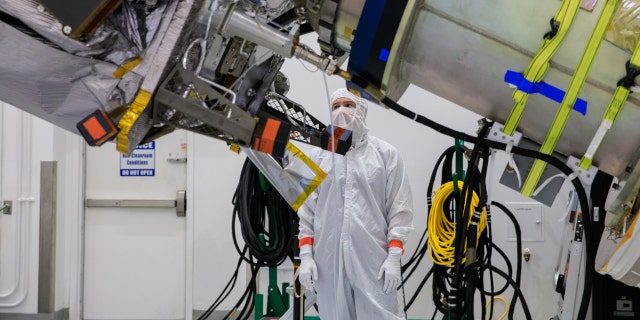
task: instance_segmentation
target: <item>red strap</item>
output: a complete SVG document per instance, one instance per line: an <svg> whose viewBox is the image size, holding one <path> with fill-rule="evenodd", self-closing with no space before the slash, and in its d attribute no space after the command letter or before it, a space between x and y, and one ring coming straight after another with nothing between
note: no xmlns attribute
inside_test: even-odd
<svg viewBox="0 0 640 320"><path fill-rule="evenodd" d="M402 249L402 253L404 254L405 250L404 250L402 241L398 240L390 240L388 246L389 248L394 247L396 247Z"/></svg>
<svg viewBox="0 0 640 320"><path fill-rule="evenodd" d="M274 119L268 118L265 123L263 131L260 137L256 137L254 141L253 149L259 151L270 154L273 154L274 150L274 144L276 140L278 132L281 122Z"/></svg>
<svg viewBox="0 0 640 320"><path fill-rule="evenodd" d="M334 130L332 135L327 146L327 150L331 152L337 152L339 143L340 143L340 138L346 131L346 129L341 127L334 127Z"/></svg>
<svg viewBox="0 0 640 320"><path fill-rule="evenodd" d="M299 240L299 248L301 248L305 245L313 245L314 241L315 240L311 237L305 237Z"/></svg>

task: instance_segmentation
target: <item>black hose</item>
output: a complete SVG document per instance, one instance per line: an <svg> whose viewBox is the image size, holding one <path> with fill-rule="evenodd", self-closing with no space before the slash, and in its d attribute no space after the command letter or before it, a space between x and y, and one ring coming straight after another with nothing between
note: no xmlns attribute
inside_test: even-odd
<svg viewBox="0 0 640 320"><path fill-rule="evenodd" d="M488 246L497 251L499 255L503 258L504 262L506 263L508 272L507 273L510 278L512 274L512 265L510 261L505 252L492 242L491 241L488 245ZM490 296L496 296L500 295L505 292L508 288L508 282L504 287L497 291L493 291L493 287L491 292L486 292L482 290L483 293ZM491 278L491 283L493 286L493 279ZM492 271L490 269L489 272L491 272Z"/></svg>
<svg viewBox="0 0 640 320"><path fill-rule="evenodd" d="M225 317L225 319L249 319L253 310L253 303L256 292L256 280L259 269L265 266L274 267L279 265L292 255L291 249L294 240L298 222L297 215L275 189L262 176L256 166L247 159L243 167L238 185L232 201L234 208L232 215L232 235L234 246L240 257L234 274L219 296L198 320L207 319L212 313L228 296L236 283L241 263L246 261L251 267L251 277L241 297ZM236 234L236 218L240 223L240 227L245 245L241 251ZM269 227L265 226L265 222L269 222Z"/></svg>
<svg viewBox="0 0 640 320"><path fill-rule="evenodd" d="M297 229L297 215L289 205L273 187L268 184L268 190L264 190L267 182L253 163L248 158L244 164L233 201L234 207L233 231L235 249L240 253L235 234L235 217L239 220L243 238L249 249L250 255L256 258L257 262L244 258L247 263L273 267L282 264L290 254ZM269 229L265 224L268 220L270 224Z"/></svg>
<svg viewBox="0 0 640 320"><path fill-rule="evenodd" d="M515 293L520 297L520 300L522 304L526 319L531 320L532 319L528 306L520 288L519 287L515 285L515 281L512 279L506 274L501 270L494 266L490 265L483 265L479 267L481 268L479 269L487 269L487 268L492 270L502 277L511 284L513 288Z"/></svg>
<svg viewBox="0 0 640 320"><path fill-rule="evenodd" d="M208 318L215 310L229 295L232 291L235 286L237 280L240 267L243 260L241 257L238 261L236 268L233 275L220 294L207 310L197 319L199 320L203 320ZM245 253L247 250L246 245L242 252Z"/></svg>
<svg viewBox="0 0 640 320"><path fill-rule="evenodd" d="M452 320L458 320L462 317L459 313L460 307L460 297L458 291L460 291L463 272L462 260L465 247L464 245L467 238L467 234L468 230L466 225L471 212L471 205L472 197L476 183L480 183L476 168L478 163L481 158L481 151L483 148L483 139L479 138L475 144L470 157L468 167L468 173L464 180L463 186L459 196L459 203L463 203L462 208L458 207L460 214L456 218L456 232L455 239L458 244L455 248L454 273L451 285L450 297L449 301L453 301L453 308L450 308L450 315ZM489 124L485 124L479 132L479 137L484 137L490 128ZM469 308L473 308L473 300L466 302ZM467 296L474 296L468 292Z"/></svg>
<svg viewBox="0 0 640 320"><path fill-rule="evenodd" d="M515 285L520 287L521 274L522 254L522 249L521 230L518 222L514 215L507 207L502 204L498 202L492 201L491 205L494 205L500 209L509 217L513 224L515 228L516 237L517 245L517 255L516 274ZM515 310L515 305L517 301L517 295L514 294L510 306L509 310L508 319L513 319L513 315Z"/></svg>
<svg viewBox="0 0 640 320"><path fill-rule="evenodd" d="M587 195L578 177L574 177L571 181L577 193L582 211L583 216L585 245L586 249L585 257L586 263L586 270L581 303L578 315L578 320L585 320L590 302L591 291L594 268L594 252L592 235L591 216ZM473 143L479 143L477 138L441 125L421 115L415 113L403 107L396 102L385 96L380 100L384 105L410 119L427 126L440 133L459 139ZM518 147L513 147L511 152L516 154L542 160L555 167L568 177L574 172L565 163L553 156L527 149ZM506 144L493 141L484 141L483 143L488 147L501 150L505 150ZM376 92L368 92L375 96Z"/></svg>
<svg viewBox="0 0 640 320"><path fill-rule="evenodd" d="M404 312L408 311L411 306L417 297L419 292L421 292L422 289L430 277L433 273L433 268L432 268L428 271L427 275L423 278L418 287L416 290L416 293L414 294L406 305L404 310L406 311Z"/></svg>
<svg viewBox="0 0 640 320"><path fill-rule="evenodd" d="M443 165L441 183L447 181L451 181L452 177L451 170L451 161L455 152L455 147L453 146L445 150L437 160L433 170L431 171L431 175L427 189L427 213L429 213L431 208L432 202L431 196L433 192L433 188L438 170L441 165L443 160L446 160ZM403 285L408 281L419 266L422 260L428 251L428 244L426 240L428 234L428 228L425 228L415 251L405 264L401 267L403 278ZM408 311L422 290L427 281L434 273L434 267L432 267L425 276L424 276L416 290L405 307L405 311ZM434 281L434 287L443 282ZM442 288L444 293L446 290L446 284ZM434 295L434 300L438 297ZM406 276L407 270L409 270Z"/></svg>

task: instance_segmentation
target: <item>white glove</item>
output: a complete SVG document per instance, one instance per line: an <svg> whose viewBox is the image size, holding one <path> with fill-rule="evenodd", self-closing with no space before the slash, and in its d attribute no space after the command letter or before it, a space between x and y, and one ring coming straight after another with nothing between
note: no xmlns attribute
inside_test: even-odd
<svg viewBox="0 0 640 320"><path fill-rule="evenodd" d="M401 282L401 261L402 249L395 247L390 247L388 250L388 255L383 264L379 272L378 280L382 279L383 274L384 276L384 285L383 289L386 294L390 294L393 290L398 287Z"/></svg>
<svg viewBox="0 0 640 320"><path fill-rule="evenodd" d="M314 283L318 278L318 273L316 264L313 258L312 249L312 245L304 245L300 250L300 255L301 262L300 266L298 270L298 276L300 283L304 286L309 290L314 290Z"/></svg>

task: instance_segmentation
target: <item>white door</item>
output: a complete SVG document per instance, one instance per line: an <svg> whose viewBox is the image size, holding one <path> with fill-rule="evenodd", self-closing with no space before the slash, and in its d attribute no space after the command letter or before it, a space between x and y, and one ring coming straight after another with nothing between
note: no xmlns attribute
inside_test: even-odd
<svg viewBox="0 0 640 320"><path fill-rule="evenodd" d="M83 308L83 319L186 319L186 314L186 232L186 218L178 216L175 208L150 207L166 204L167 200L176 199L177 192L186 189L187 179L186 150L187 132L179 130L156 140L154 144L138 150L127 158L116 151L113 142L98 148L87 148L85 197L87 201L85 222ZM130 205L140 205L143 207L127 207Z"/></svg>

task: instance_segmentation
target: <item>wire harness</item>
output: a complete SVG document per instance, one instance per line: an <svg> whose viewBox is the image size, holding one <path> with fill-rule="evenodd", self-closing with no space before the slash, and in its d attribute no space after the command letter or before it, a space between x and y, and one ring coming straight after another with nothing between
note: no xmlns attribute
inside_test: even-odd
<svg viewBox="0 0 640 320"><path fill-rule="evenodd" d="M450 199L454 192L454 183L451 181L441 185L435 192L433 199L433 204L430 209L428 220L428 225L429 235L428 240L430 257L434 263L451 268L454 266L455 258L454 254L455 242L455 220L445 212L445 207ZM480 214L476 210L474 215L469 217L467 227L477 227L479 232L476 233L476 244L475 249L477 249L477 243L480 239L482 233L485 229L487 224L487 215L486 211L483 207ZM470 209L474 211L480 202L478 196L474 191ZM458 188L463 189L463 181L458 181Z"/></svg>

